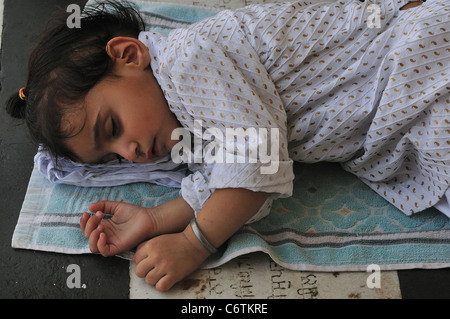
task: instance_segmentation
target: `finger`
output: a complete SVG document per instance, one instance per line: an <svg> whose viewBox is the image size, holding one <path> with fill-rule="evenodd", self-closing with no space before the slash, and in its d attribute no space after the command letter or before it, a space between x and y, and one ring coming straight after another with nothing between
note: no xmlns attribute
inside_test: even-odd
<svg viewBox="0 0 450 319"><path fill-rule="evenodd" d="M172 277L168 275L165 275L156 283L155 288L159 291L163 292L167 291L171 288L172 288L175 283L177 283L177 280L176 280Z"/></svg>
<svg viewBox="0 0 450 319"><path fill-rule="evenodd" d="M89 248L92 253L98 253L99 251L97 244L99 240L100 232L100 231L101 230L97 229L90 234L89 239Z"/></svg>
<svg viewBox="0 0 450 319"><path fill-rule="evenodd" d="M136 251L133 257L133 260L138 264L145 258L148 256L148 255L143 248L146 243L145 241L137 246Z"/></svg>
<svg viewBox="0 0 450 319"><path fill-rule="evenodd" d="M135 272L136 274L139 278L143 278L154 268L154 264L151 260L150 258L146 258L137 264Z"/></svg>
<svg viewBox="0 0 450 319"><path fill-rule="evenodd" d="M103 218L103 213L99 211L94 215L89 217L89 219L87 220L85 228L84 233L87 238L89 238L91 234L98 226L102 220Z"/></svg>
<svg viewBox="0 0 450 319"><path fill-rule="evenodd" d="M105 214L114 214L115 211L120 202L108 201L99 201L101 202L94 203L89 205L89 210L92 212L102 211Z"/></svg>
<svg viewBox="0 0 450 319"><path fill-rule="evenodd" d="M155 267L149 271L145 277L145 282L149 285L154 286L159 282L161 278L165 276L165 273L161 274L157 267Z"/></svg>
<svg viewBox="0 0 450 319"><path fill-rule="evenodd" d="M107 237L105 233L103 232L101 232L103 228L102 225L99 225L100 236L99 237L97 244L99 251L104 257L108 257L112 255L114 255L113 246L107 244Z"/></svg>
<svg viewBox="0 0 450 319"><path fill-rule="evenodd" d="M89 213L85 212L85 214L84 212L80 219L80 227L83 232L84 233L86 225L87 222L90 216Z"/></svg>

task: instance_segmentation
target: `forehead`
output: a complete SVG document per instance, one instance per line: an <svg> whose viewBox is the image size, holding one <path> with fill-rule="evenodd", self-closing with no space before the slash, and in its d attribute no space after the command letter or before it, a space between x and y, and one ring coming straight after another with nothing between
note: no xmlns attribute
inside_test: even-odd
<svg viewBox="0 0 450 319"><path fill-rule="evenodd" d="M91 107L89 107L85 103L72 107L62 118L61 127L62 131L65 132L68 137L63 144L82 162L92 162L96 161L95 157L93 153L95 148L93 128L96 116L93 120L94 113L97 111Z"/></svg>

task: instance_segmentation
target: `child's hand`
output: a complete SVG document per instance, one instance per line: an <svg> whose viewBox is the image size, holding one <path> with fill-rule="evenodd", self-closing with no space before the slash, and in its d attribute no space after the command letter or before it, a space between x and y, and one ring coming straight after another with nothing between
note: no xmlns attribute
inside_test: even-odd
<svg viewBox="0 0 450 319"><path fill-rule="evenodd" d="M149 240L143 243L138 247L133 259L137 264L136 271L136 275L141 278L145 278L146 283L155 287L160 291L167 291L175 284L197 269L210 254L196 239L189 238L189 233L186 237L186 231L179 233L162 235Z"/></svg>
<svg viewBox="0 0 450 319"><path fill-rule="evenodd" d="M88 213L84 213L80 220L80 226L86 238L89 238L89 248L94 253L101 253L104 257L111 256L126 251L135 247L143 241L155 235L156 225L151 213L151 209L146 208L130 204L119 202L102 201L89 206L89 210L96 213L92 217ZM103 220L104 214L112 214L112 218Z"/></svg>

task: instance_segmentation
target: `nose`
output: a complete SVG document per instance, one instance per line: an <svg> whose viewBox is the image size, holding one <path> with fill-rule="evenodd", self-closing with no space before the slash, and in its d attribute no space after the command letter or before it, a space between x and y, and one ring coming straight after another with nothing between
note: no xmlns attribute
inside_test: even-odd
<svg viewBox="0 0 450 319"><path fill-rule="evenodd" d="M137 142L131 141L122 141L117 144L115 152L124 158L130 161L135 161L139 156L139 146Z"/></svg>

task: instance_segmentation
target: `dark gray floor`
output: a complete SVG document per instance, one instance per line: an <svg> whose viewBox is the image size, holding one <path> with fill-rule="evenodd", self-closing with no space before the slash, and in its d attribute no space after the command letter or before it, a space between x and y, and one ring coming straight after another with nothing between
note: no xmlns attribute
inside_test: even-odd
<svg viewBox="0 0 450 319"><path fill-rule="evenodd" d="M107 258L91 255L66 255L23 250L15 250L11 248L11 240L33 165L33 157L36 152L36 147L30 143L24 126L7 116L3 107L9 95L17 92L25 84L26 78L27 60L34 43L57 5L64 8L73 3L83 5L86 0L5 0L5 11L1 53L0 124L0 189L1 199L0 248L0 298L128 298L129 288L128 262L117 258ZM450 268L440 270L419 270L399 271L402 294L404 298L450 298ZM68 289L66 282L69 275L66 271L66 267L72 263L80 266L81 282L86 288Z"/></svg>
<svg viewBox="0 0 450 319"><path fill-rule="evenodd" d="M0 251L0 298L128 298L129 286L128 261L115 258L105 258L93 255L68 255L22 250L11 249L11 240L33 165L33 157L36 152L36 147L30 143L24 126L8 117L4 109L5 101L11 94L26 84L27 61L35 40L41 33L52 11L57 5L66 8L69 3L77 3L84 7L84 0L5 0L1 63L0 152L0 192L1 196ZM71 264L80 265L81 281L87 288L71 289L67 287L66 281L70 273L66 273L66 267Z"/></svg>

